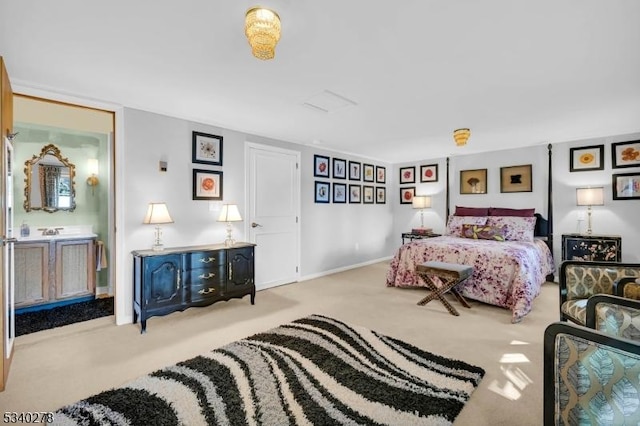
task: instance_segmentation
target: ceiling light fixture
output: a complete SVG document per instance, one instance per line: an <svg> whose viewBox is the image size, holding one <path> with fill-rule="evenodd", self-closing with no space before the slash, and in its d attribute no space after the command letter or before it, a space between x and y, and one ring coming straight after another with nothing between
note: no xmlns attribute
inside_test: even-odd
<svg viewBox="0 0 640 426"><path fill-rule="evenodd" d="M275 11L257 6L249 9L246 14L245 21L245 33L252 50L252 54L257 58L263 60L273 59L275 55L275 48L280 38L281 26L279 15Z"/></svg>
<svg viewBox="0 0 640 426"><path fill-rule="evenodd" d="M453 134L455 142L457 146L465 146L470 136L470 129L466 128L460 128L462 129L458 129L454 130Z"/></svg>

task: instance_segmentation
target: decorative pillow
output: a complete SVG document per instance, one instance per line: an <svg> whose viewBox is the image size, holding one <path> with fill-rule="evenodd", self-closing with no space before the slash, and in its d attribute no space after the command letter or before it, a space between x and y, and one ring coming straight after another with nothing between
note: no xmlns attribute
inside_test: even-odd
<svg viewBox="0 0 640 426"><path fill-rule="evenodd" d="M485 225L487 221L487 217L465 216L457 216L453 215L449 217L449 218L445 235L456 236L461 237L462 235L461 229L463 224Z"/></svg>
<svg viewBox="0 0 640 426"><path fill-rule="evenodd" d="M475 217L484 216L489 216L489 208L466 207L456 206L455 213L456 216L477 216Z"/></svg>
<svg viewBox="0 0 640 426"><path fill-rule="evenodd" d="M490 207L488 213L489 216L504 216L525 217L529 217L534 216L535 208L527 209L498 208Z"/></svg>
<svg viewBox="0 0 640 426"><path fill-rule="evenodd" d="M486 224L495 227L503 227L505 240L531 242L534 240L534 230L536 221L536 217L497 216L489 216Z"/></svg>
<svg viewBox="0 0 640 426"><path fill-rule="evenodd" d="M505 227L498 227L486 225L463 224L461 233L463 238L480 239L501 241L505 241L504 235L505 231Z"/></svg>

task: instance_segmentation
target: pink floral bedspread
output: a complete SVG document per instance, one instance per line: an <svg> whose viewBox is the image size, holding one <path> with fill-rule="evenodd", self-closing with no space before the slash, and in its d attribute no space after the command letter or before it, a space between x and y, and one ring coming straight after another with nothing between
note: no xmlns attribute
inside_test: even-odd
<svg viewBox="0 0 640 426"><path fill-rule="evenodd" d="M555 267L551 253L545 242L537 239L533 242L479 240L447 236L418 240L405 244L399 248L392 260L387 276L387 286L404 287L427 286L415 273L415 266L429 260L474 266L472 276L456 287L465 297L512 310L512 323L518 323L531 310L533 301L538 295L547 275L555 271Z"/></svg>

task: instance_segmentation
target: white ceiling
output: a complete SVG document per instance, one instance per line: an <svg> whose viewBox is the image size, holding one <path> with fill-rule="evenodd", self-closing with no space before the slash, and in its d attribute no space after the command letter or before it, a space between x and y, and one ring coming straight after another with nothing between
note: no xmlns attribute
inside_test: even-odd
<svg viewBox="0 0 640 426"><path fill-rule="evenodd" d="M0 4L0 49L14 86L33 87L142 109L277 139L345 152L394 163L530 145L640 132L640 0L417 0L387 1L341 0L266 0L258 4L274 8L281 17L283 30L274 61L261 61L252 57L243 29L244 12L256 3L245 0L121 0L99 1L73 0L3 0ZM326 89L357 103L326 114L303 104ZM472 135L466 148L455 147L451 132L458 127L471 127Z"/></svg>

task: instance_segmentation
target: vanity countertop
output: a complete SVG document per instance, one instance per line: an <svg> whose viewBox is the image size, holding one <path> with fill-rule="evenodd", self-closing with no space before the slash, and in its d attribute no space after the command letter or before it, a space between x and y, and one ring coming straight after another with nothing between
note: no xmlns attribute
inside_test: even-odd
<svg viewBox="0 0 640 426"><path fill-rule="evenodd" d="M69 240L92 239L97 238L97 234L93 233L75 233L52 235L42 235L39 233L35 234L32 234L27 237L17 237L18 242L35 242L52 241Z"/></svg>

